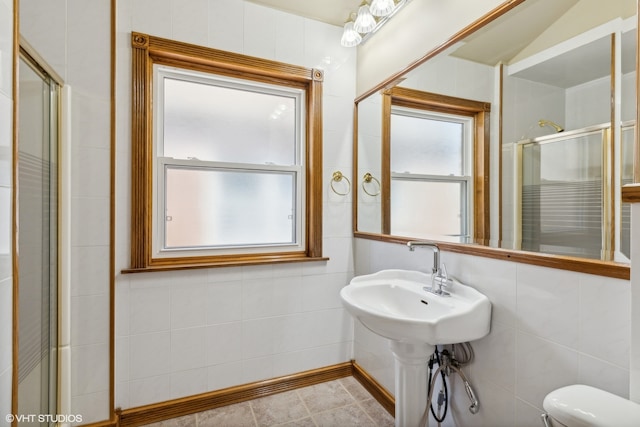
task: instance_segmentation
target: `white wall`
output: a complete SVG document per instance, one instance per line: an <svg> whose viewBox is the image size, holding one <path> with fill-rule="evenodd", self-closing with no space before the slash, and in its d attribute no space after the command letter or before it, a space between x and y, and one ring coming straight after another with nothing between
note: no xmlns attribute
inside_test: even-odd
<svg viewBox="0 0 640 427"><path fill-rule="evenodd" d="M117 41L117 271L128 267L129 250L130 144L130 32L135 31L235 52L325 70L323 97L324 131L324 204L323 239L324 253L331 261L270 266L206 269L187 271L118 275L116 286L116 405L128 408L344 362L352 357L353 323L340 304L339 291L353 276L351 224L351 196L339 196L330 191L331 172L338 170L350 177L352 166L352 108L355 95L355 50L341 47L339 41L342 29L240 0L197 0L186 2L167 0L118 0Z"/></svg>
<svg viewBox="0 0 640 427"><path fill-rule="evenodd" d="M640 330L640 302L640 257L636 255L640 253L640 238L631 239L631 251L632 255L631 266L631 286L632 288L630 301L632 308L631 330L632 332L631 355L630 367L631 371L630 386L630 399L637 403L640 403L640 335L638 331ZM631 209L631 218L632 230L635 230L635 235L640 234L637 230L640 228L640 203L633 203Z"/></svg>
<svg viewBox="0 0 640 427"><path fill-rule="evenodd" d="M57 0L44 2L35 0L20 0L21 34L71 88L70 136L71 154L71 258L70 262L71 298L71 372L66 372L64 381L70 383L71 395L71 413L83 415L83 423L109 419L109 280L110 112L110 1Z"/></svg>
<svg viewBox="0 0 640 427"><path fill-rule="evenodd" d="M480 412L474 416L468 412L469 402L458 377L454 381L453 412L446 425L467 426L539 426L543 398L549 392L561 386L577 383L592 385L624 397L629 397L630 335L631 307L629 281L446 252L441 256L450 274L488 296L492 303L492 321L490 335L472 343L476 361L464 369L480 402ZM433 257L428 249L411 252L403 245L356 239L356 275L365 274L387 268L406 268L430 272ZM356 323L355 330L355 359L393 394L393 360L386 341Z"/></svg>
<svg viewBox="0 0 640 427"><path fill-rule="evenodd" d="M11 212L12 186L12 180L11 175L13 146L12 142L13 98L12 90L13 28L13 0L0 0L0 120L3 124L0 128L0 426L10 426L4 415L11 413L12 377L12 297L13 293L12 250L12 216Z"/></svg>

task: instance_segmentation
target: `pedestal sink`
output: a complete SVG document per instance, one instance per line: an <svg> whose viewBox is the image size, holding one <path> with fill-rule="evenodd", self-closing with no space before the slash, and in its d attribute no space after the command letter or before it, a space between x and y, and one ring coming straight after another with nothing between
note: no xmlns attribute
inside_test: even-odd
<svg viewBox="0 0 640 427"><path fill-rule="evenodd" d="M390 347L395 359L395 377L396 427L417 427L427 406L427 363L436 345L461 343L481 338L489 333L491 312L491 304L487 297L474 289L454 280L447 296L435 295L422 289L431 286L431 275L416 271L402 270L383 270L373 274L355 277L340 293L344 305L349 312L371 331L390 340Z"/></svg>

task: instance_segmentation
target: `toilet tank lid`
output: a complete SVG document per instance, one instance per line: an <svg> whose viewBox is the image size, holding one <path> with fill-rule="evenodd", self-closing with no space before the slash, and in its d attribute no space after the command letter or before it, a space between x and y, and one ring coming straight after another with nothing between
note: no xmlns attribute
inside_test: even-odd
<svg viewBox="0 0 640 427"><path fill-rule="evenodd" d="M586 385L572 385L557 389L546 396L543 403L543 408L549 415L567 426L615 427L634 426L640 426L640 405L614 394Z"/></svg>

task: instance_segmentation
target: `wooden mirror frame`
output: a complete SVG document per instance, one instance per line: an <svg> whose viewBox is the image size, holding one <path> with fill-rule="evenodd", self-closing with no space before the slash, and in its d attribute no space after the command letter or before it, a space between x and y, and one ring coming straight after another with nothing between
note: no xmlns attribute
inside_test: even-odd
<svg viewBox="0 0 640 427"><path fill-rule="evenodd" d="M630 279L630 265L616 262L589 259L574 257L496 248L474 244L467 244L443 242L437 241L441 250L445 251L534 265L628 280ZM448 40L430 51L407 67L392 75L374 87L360 95L354 101L353 161L354 181L358 170L358 104L369 96L393 86L398 81L406 74L449 48L508 12L527 0L515 0L501 5L455 34ZM385 234L357 231L357 211L358 193L356 185L353 192L353 225L354 237L379 241L404 244L413 239ZM640 180L639 163L638 135L640 131L636 125L635 181ZM638 98L638 58L636 64L636 101ZM624 190L623 195L623 200L629 202L631 190ZM502 165L499 164L499 175L502 180ZM636 20L639 14L637 6L636 11ZM498 117L503 118L501 109ZM638 52L638 42L635 50ZM634 190L634 195L638 193Z"/></svg>

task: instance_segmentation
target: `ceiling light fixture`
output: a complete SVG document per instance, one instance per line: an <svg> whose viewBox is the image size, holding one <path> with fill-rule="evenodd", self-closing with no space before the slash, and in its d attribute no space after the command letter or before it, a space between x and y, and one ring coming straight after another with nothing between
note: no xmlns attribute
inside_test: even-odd
<svg viewBox="0 0 640 427"><path fill-rule="evenodd" d="M377 23L376 20L370 11L369 6L366 1L363 1L359 8L356 19L354 23L354 29L359 33L363 34L371 32L375 28Z"/></svg>
<svg viewBox="0 0 640 427"><path fill-rule="evenodd" d="M357 13L351 13L348 20L345 24L341 42L342 46L349 47L357 46L365 41L381 27L410 0L372 0L369 4L369 0L363 0L359 8Z"/></svg>
<svg viewBox="0 0 640 427"><path fill-rule="evenodd" d="M370 11L373 16L383 17L388 15L394 10L395 6L394 0L372 0L370 7Z"/></svg>
<svg viewBox="0 0 640 427"><path fill-rule="evenodd" d="M354 24L353 20L349 20L349 21L345 23L344 28L343 34L341 40L341 45L347 47L352 47L356 46L362 42L362 37L354 28Z"/></svg>

